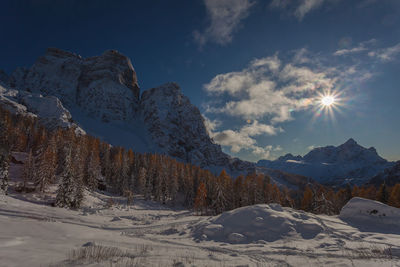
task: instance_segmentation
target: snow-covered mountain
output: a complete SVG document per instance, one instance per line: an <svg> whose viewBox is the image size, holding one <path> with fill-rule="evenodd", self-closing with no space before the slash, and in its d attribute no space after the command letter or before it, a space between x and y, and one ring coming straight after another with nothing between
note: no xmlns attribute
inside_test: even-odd
<svg viewBox="0 0 400 267"><path fill-rule="evenodd" d="M51 129L54 129L58 127L67 128L74 127L77 134L83 134L86 132L73 122L70 112L66 109L58 98L53 96L43 96L39 94L33 94L29 92L10 89L3 85L0 84L0 105L12 113L38 118L43 125Z"/></svg>
<svg viewBox="0 0 400 267"><path fill-rule="evenodd" d="M385 182L387 186L393 186L398 183L400 183L400 161L397 161L395 165L386 169L385 170L374 177L369 181L368 181L367 185L372 185L379 186L383 183Z"/></svg>
<svg viewBox="0 0 400 267"><path fill-rule="evenodd" d="M9 86L8 92L14 92L14 96L3 101L13 101L14 105L23 105L30 112L44 118L48 116L45 111L60 119L75 122L90 134L97 136L112 144L127 147L139 152L151 152L167 154L185 162L189 162L211 170L216 173L224 169L234 175L255 171L255 164L233 158L222 152L221 147L213 142L206 129L203 118L198 108L191 104L188 98L183 95L178 85L174 83L169 83L144 91L141 96L135 71L129 58L114 50L106 51L101 55L88 58L83 58L76 54L55 48L49 48L44 55L37 60L31 68L19 68L8 78L6 74L1 76L3 81ZM65 109L64 115L54 109L57 107Z"/></svg>
<svg viewBox="0 0 400 267"><path fill-rule="evenodd" d="M290 173L294 173L310 177L321 183L338 185L347 182L358 184L362 184L386 168L393 166L394 163L388 161L379 156L375 148L365 148L361 146L353 139L350 139L343 144L336 147L334 146L319 147L312 150L304 156L295 156L288 154L273 161L267 160L261 160L256 164L259 166L286 171Z"/></svg>
<svg viewBox="0 0 400 267"><path fill-rule="evenodd" d="M349 178L356 183L360 183L393 165L377 155L375 148L364 149L351 139L339 147L330 146L313 150L303 157L289 154L274 161L261 160L256 164L233 158L221 151L221 147L213 142L206 129L203 118L198 108L192 105L176 83L169 83L144 91L141 95L136 73L129 58L114 50L109 50L98 56L83 58L77 54L50 47L43 56L39 57L31 68L18 68L10 76L0 71L0 103L12 111L37 116L46 126L79 127L79 131L97 136L112 144L131 148L135 151L167 154L180 160L201 166L217 173L224 169L234 176L254 171L268 173L278 184L292 185L297 183L299 178L293 179L293 174L303 175L325 183L337 183Z"/></svg>
<svg viewBox="0 0 400 267"><path fill-rule="evenodd" d="M135 114L139 100L139 88L137 82L136 74L129 59L116 51L112 50L104 52L101 56L92 57L85 59L78 55L55 48L49 48L44 55L39 58L30 69L19 68L9 78L9 83L12 88L45 95L57 96L67 108L79 107L80 111L93 118L97 118L104 122L131 119Z"/></svg>

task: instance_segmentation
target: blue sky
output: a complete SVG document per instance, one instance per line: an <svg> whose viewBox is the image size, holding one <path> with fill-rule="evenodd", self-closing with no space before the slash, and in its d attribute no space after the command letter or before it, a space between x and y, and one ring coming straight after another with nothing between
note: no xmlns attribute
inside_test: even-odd
<svg viewBox="0 0 400 267"><path fill-rule="evenodd" d="M344 143L350 136L366 147L374 146L382 156L391 160L400 160L400 104L400 0L230 0L132 1L16 0L0 2L0 34L1 38L0 67L10 74L17 66L29 66L49 47L58 47L86 56L97 55L108 49L115 49L130 57L137 73L142 91L169 81L179 82L183 91L205 116L211 135L229 154L253 161L264 158L273 158L287 153L306 154L312 147ZM320 97L325 94L335 94L337 99L335 107L330 110L320 107Z"/></svg>

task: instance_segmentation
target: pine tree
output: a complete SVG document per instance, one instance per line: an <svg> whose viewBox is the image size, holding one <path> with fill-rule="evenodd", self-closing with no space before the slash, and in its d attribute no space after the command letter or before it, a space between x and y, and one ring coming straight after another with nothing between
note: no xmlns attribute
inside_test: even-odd
<svg viewBox="0 0 400 267"><path fill-rule="evenodd" d="M206 214L207 208L207 193L205 184L202 181L199 185L196 196L194 206L194 210L198 213L199 211L201 215L202 215Z"/></svg>
<svg viewBox="0 0 400 267"><path fill-rule="evenodd" d="M32 151L32 149L31 148L24 164L23 171L23 182L22 189L25 190L26 190L27 186L27 183L33 181L35 176L35 170L34 159Z"/></svg>
<svg viewBox="0 0 400 267"><path fill-rule="evenodd" d="M139 173L137 181L137 192L141 193L142 194L144 193L146 185L146 179L147 173L146 168L140 166Z"/></svg>
<svg viewBox="0 0 400 267"><path fill-rule="evenodd" d="M79 208L84 198L84 159L86 155L87 150L86 152L81 146L75 144L76 150L75 148L75 153L72 162L72 166L74 181L74 188L72 208Z"/></svg>
<svg viewBox="0 0 400 267"><path fill-rule="evenodd" d="M393 188L390 195L389 199L388 204L395 207L400 208L400 185L398 182Z"/></svg>
<svg viewBox="0 0 400 267"><path fill-rule="evenodd" d="M229 201L227 197L228 189L227 191L225 186L226 184L226 180L230 178L224 169L222 171L217 179L215 186L215 192L214 201L212 204L213 209L216 214L219 214L227 210L228 210L229 205Z"/></svg>
<svg viewBox="0 0 400 267"><path fill-rule="evenodd" d="M386 183L384 182L380 187L380 188L377 194L377 200L381 202L386 204L387 203L388 203L389 196L388 193Z"/></svg>
<svg viewBox="0 0 400 267"><path fill-rule="evenodd" d="M75 153L75 161L72 160L72 149L68 147L68 151L66 154L64 171L61 177L61 182L58 189L56 198L55 205L61 207L75 208L79 208L84 198L83 193L84 186L83 183L83 173L81 168L74 166L80 159L79 152Z"/></svg>
<svg viewBox="0 0 400 267"><path fill-rule="evenodd" d="M48 143L43 152L39 155L35 176L35 184L39 189L40 192L44 192L47 187L50 183L54 182L57 168L57 157L56 144L54 139L50 139ZM46 136L45 134L42 135Z"/></svg>
<svg viewBox="0 0 400 267"><path fill-rule="evenodd" d="M90 144L90 150L88 158L87 156L86 170L84 178L85 184L92 190L96 189L98 185L98 180L102 179L101 178L101 173L99 145L99 141L98 139L94 139Z"/></svg>
<svg viewBox="0 0 400 267"><path fill-rule="evenodd" d="M9 182L9 163L10 165L9 153L5 149L1 149L4 151L0 151L0 188L3 193L7 194Z"/></svg>
<svg viewBox="0 0 400 267"><path fill-rule="evenodd" d="M307 186L304 192L302 201L301 202L301 208L302 210L310 212L313 211L313 204L314 196L313 192L309 186Z"/></svg>
<svg viewBox="0 0 400 267"><path fill-rule="evenodd" d="M69 148L67 153L66 155L65 162L64 171L61 177L61 182L57 191L56 199L55 201L55 205L61 207L73 207L74 205L74 192L75 188L74 181L72 165L71 152L71 148Z"/></svg>

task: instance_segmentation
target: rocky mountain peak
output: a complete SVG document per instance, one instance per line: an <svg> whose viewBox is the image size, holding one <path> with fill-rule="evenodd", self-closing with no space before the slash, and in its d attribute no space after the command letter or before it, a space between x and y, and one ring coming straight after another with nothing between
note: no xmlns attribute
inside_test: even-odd
<svg viewBox="0 0 400 267"><path fill-rule="evenodd" d="M79 59L83 59L82 58L81 56L74 53L57 48L53 47L49 47L46 51L44 56L40 58L52 57L59 58L67 58L71 57Z"/></svg>
<svg viewBox="0 0 400 267"><path fill-rule="evenodd" d="M48 48L45 54L39 58L31 68L27 69L17 69L12 75L10 81L10 86L17 89L45 95L57 96L67 108L78 107L90 117L95 118L99 118L105 122L112 121L128 120L134 117L139 104L139 98L140 92L135 71L129 58L114 50L105 51L102 55L88 58L83 58L76 54L56 48Z"/></svg>
<svg viewBox="0 0 400 267"><path fill-rule="evenodd" d="M206 129L203 118L198 108L190 103L189 97L184 96L178 84L172 82L144 91L140 98L140 92L135 71L129 58L115 50L109 50L98 56L84 58L76 54L56 48L50 48L28 69L22 68L18 69L12 74L10 86L20 92L26 92L39 97L33 98L27 98L22 104L32 106L33 112L49 115L45 112L47 108L39 103L46 100L49 106L58 107L61 111L61 104L72 114L59 112L57 118L61 118L69 122L72 118L92 134L99 136L114 145L121 145L146 152L155 152L169 155L177 159L217 171L225 169L231 173L244 173L251 168L254 172L254 164L234 159L222 152L221 147L213 142ZM59 104L55 99L61 100ZM45 96L40 99L39 95Z"/></svg>
<svg viewBox="0 0 400 267"><path fill-rule="evenodd" d="M352 138L349 139L342 145L347 146L354 146L359 144Z"/></svg>

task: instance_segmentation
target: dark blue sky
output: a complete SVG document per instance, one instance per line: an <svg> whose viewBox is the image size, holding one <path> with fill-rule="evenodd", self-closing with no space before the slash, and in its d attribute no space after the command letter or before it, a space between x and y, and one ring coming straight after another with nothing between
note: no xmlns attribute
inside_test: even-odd
<svg viewBox="0 0 400 267"><path fill-rule="evenodd" d="M97 55L108 49L116 49L130 57L137 73L142 91L169 81L178 81L183 91L208 119L214 139L223 145L226 152L247 159L273 158L286 153L305 154L312 147L332 144L337 145L352 137L365 147L374 146L382 156L392 160L400 160L400 104L400 1L396 0L267 0L207 0L155 1L55 0L8 1L0 1L0 67L10 74L17 66L29 66L49 47L57 47L77 53L85 57ZM327 109L318 110L320 94L337 94L336 106L330 116Z"/></svg>

